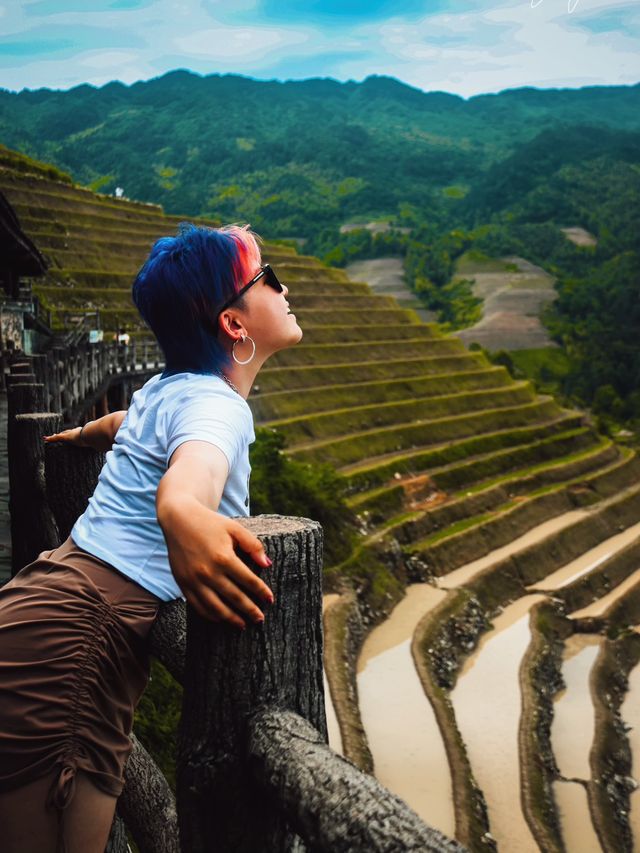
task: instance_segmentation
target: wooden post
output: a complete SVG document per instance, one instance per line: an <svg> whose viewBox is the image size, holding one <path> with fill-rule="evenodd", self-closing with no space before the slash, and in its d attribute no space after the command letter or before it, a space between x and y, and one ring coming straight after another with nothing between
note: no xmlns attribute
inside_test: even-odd
<svg viewBox="0 0 640 853"><path fill-rule="evenodd" d="M50 390L48 386L49 376L47 356L44 354L35 354L31 356L32 366L32 371L36 378L36 382L44 384L44 396L45 394L44 407L41 409L35 409L31 411L52 411L50 400Z"/></svg>
<svg viewBox="0 0 640 853"><path fill-rule="evenodd" d="M306 719L327 739L323 684L322 654L321 527L314 521L276 516L261 516L242 521L250 530L261 537L274 566L258 572L274 592L275 604L267 609L263 626L248 626L244 633L225 624L214 624L200 617L189 607L183 705L179 736L177 771L177 795L182 850L194 853L216 850L270 853L294 850L299 842L280 811L267 802L263 790L252 778L246 755L249 716L263 705L293 710Z"/></svg>
<svg viewBox="0 0 640 853"><path fill-rule="evenodd" d="M45 397L45 392L44 385L40 383L30 382L14 382L7 389L8 432L11 428L13 419L19 414L26 414L44 411ZM10 454L11 450L8 448Z"/></svg>
<svg viewBox="0 0 640 853"><path fill-rule="evenodd" d="M55 348L48 353L49 357L49 367L51 398L51 410L61 412L62 410L61 376L58 350Z"/></svg>
<svg viewBox="0 0 640 853"><path fill-rule="evenodd" d="M72 390L70 356L69 351L63 347L55 347L53 351L55 355L58 369L58 386L60 397L60 407L58 410L62 412L63 418L65 421L72 406Z"/></svg>
<svg viewBox="0 0 640 853"><path fill-rule="evenodd" d="M7 388L14 384L20 383L21 384L31 384L36 382L36 377L34 373L21 372L17 373L12 372L6 375L6 382Z"/></svg>
<svg viewBox="0 0 640 853"><path fill-rule="evenodd" d="M44 410L44 386L33 382L22 383L17 380L21 378L29 378L28 373L21 376L17 373L13 378L13 383L7 386L7 453L9 480L9 505L12 540L12 555L16 554L16 543L28 527L20 516L28 509L21 501L21 489L23 485L20 481L24 476L24 461L21 448L16 435L16 415L40 411ZM18 550L18 556L12 558L12 574L16 573L23 566L24 551Z"/></svg>
<svg viewBox="0 0 640 853"><path fill-rule="evenodd" d="M84 511L97 483L99 475L105 460L105 454L90 449L56 444L47 444L45 450L44 469L47 499L56 519L61 542L67 538L76 520Z"/></svg>
<svg viewBox="0 0 640 853"><path fill-rule="evenodd" d="M12 434L12 446L10 450L15 462L11 469L10 498L12 549L12 570L14 574L37 557L41 551L55 548L59 544L58 531L46 498L44 479L44 449L43 434L49 434L61 430L62 420L60 414L44 413L16 415Z"/></svg>
<svg viewBox="0 0 640 853"><path fill-rule="evenodd" d="M0 352L0 389L4 389L6 387L5 380L5 376L6 372L10 369L9 365L10 363L9 354L8 350L5 349Z"/></svg>

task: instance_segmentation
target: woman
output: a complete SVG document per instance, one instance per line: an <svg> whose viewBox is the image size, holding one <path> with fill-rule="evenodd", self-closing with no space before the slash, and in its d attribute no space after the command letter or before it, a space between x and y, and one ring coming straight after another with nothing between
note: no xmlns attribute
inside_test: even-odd
<svg viewBox="0 0 640 853"><path fill-rule="evenodd" d="M87 508L61 547L43 552L0 590L0 823L5 853L101 853L105 849L129 749L133 712L149 676L145 641L160 603L183 595L201 616L244 629L248 620L261 623L265 615L256 602L273 603L271 591L235 554L236 547L251 555L257 565L269 566L262 544L232 517L248 515L249 445L254 438L252 419L246 399L262 364L276 351L296 344L303 335L286 301L288 291L268 265L262 265L258 244L247 226L210 229L183 224L177 236L158 240L133 284L133 300L165 353L166 369L134 393L128 411L113 413L88 424L44 439L111 450Z"/></svg>

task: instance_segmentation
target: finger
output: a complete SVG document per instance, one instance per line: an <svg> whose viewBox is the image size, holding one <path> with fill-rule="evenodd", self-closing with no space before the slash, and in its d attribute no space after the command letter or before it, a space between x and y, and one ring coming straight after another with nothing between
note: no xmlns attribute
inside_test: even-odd
<svg viewBox="0 0 640 853"><path fill-rule="evenodd" d="M263 543L255 536L238 522L236 522L229 532L241 550L251 557L254 562L265 567L271 566L272 562L266 554Z"/></svg>
<svg viewBox="0 0 640 853"><path fill-rule="evenodd" d="M217 593L237 611L246 616L254 622L259 623L264 622L264 614L254 602L246 595L231 581L227 578L220 578L217 587Z"/></svg>
<svg viewBox="0 0 640 853"><path fill-rule="evenodd" d="M196 588L190 587L183 590L188 602L193 606L197 613L204 618L216 622L227 622L241 629L246 629L246 622L228 606L223 602L216 592L209 588L204 586L200 586Z"/></svg>
<svg viewBox="0 0 640 853"><path fill-rule="evenodd" d="M238 584L248 591L271 605L274 601L274 597L272 592L268 585L251 570L237 555L233 554L224 565L225 572L227 576L234 584Z"/></svg>
<svg viewBox="0 0 640 853"><path fill-rule="evenodd" d="M68 440L70 437L71 430L66 430L59 433L53 434L49 436L44 436L45 441L55 442Z"/></svg>

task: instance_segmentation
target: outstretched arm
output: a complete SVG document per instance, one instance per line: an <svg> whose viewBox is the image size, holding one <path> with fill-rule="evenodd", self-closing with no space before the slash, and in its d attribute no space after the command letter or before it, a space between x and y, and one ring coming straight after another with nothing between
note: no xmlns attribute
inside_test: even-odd
<svg viewBox="0 0 640 853"><path fill-rule="evenodd" d="M116 435L127 413L126 409L109 414L87 423L83 426L70 429L48 436L44 436L44 441L48 443L53 442L64 442L83 447L90 447L99 451L107 451L111 449Z"/></svg>
<svg viewBox="0 0 640 853"><path fill-rule="evenodd" d="M160 481L156 497L157 517L167 544L170 565L175 578L188 601L200 615L213 621L225 621L241 628L247 627L243 618L262 623L264 614L250 596L265 603L273 603L273 596L268 586L244 564L235 552L236 547L249 554L258 565L265 567L271 565L261 542L237 521L219 514L217 510L228 474L228 462L222 451L208 442L192 440L180 445L171 457L168 469Z"/></svg>

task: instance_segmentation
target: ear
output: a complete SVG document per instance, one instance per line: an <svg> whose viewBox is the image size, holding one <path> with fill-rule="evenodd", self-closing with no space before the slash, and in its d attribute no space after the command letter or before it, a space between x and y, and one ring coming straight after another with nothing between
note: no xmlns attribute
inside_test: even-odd
<svg viewBox="0 0 640 853"><path fill-rule="evenodd" d="M218 329L228 338L234 341L240 340L243 335L247 336L247 332L237 314L231 309L226 309L218 316Z"/></svg>

